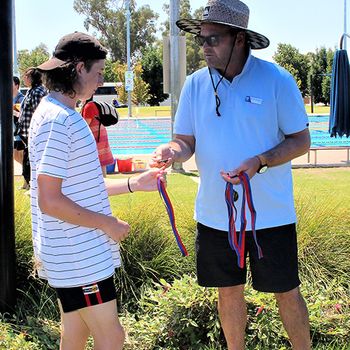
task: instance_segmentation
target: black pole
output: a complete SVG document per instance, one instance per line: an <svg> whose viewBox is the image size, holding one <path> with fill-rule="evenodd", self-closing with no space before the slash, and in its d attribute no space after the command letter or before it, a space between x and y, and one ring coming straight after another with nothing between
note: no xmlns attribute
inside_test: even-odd
<svg viewBox="0 0 350 350"><path fill-rule="evenodd" d="M13 63L12 54L12 0L2 0L0 3L0 312L12 311L16 302L16 287L15 283L16 279L15 270L16 263L15 252L14 211L14 181L13 158L13 136L12 95L12 67Z"/></svg>
<svg viewBox="0 0 350 350"><path fill-rule="evenodd" d="M311 109L311 113L314 113L314 101L313 86L313 77L311 74L310 83L310 99Z"/></svg>

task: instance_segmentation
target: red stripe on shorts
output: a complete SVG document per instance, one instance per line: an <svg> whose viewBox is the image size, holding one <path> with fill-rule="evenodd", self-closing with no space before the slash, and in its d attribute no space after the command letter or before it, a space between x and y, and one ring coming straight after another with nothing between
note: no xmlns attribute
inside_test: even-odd
<svg viewBox="0 0 350 350"><path fill-rule="evenodd" d="M86 303L87 306L91 306L91 303L89 295L84 293L84 295Z"/></svg>

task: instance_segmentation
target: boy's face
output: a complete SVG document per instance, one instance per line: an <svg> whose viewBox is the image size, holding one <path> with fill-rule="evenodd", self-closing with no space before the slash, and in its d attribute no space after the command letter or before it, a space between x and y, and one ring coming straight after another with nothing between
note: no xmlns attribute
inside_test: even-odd
<svg viewBox="0 0 350 350"><path fill-rule="evenodd" d="M87 71L85 65L82 66L81 69L78 69L79 78L78 83L79 87L80 88L76 89L79 99L84 100L89 99L95 92L98 87L103 85L103 75L105 63L105 59L100 59L102 60L98 60L94 63L89 71Z"/></svg>

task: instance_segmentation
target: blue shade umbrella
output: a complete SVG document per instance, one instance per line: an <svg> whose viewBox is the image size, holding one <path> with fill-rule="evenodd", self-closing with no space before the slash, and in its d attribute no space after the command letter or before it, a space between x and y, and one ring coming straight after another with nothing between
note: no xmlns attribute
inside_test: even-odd
<svg viewBox="0 0 350 350"><path fill-rule="evenodd" d="M349 137L350 133L350 70L348 56L346 50L342 49L342 44L345 37L350 35L344 34L341 39L340 46L340 50L337 50L334 57L332 73L331 90L330 103L331 111L330 109L329 131L331 137L344 136Z"/></svg>

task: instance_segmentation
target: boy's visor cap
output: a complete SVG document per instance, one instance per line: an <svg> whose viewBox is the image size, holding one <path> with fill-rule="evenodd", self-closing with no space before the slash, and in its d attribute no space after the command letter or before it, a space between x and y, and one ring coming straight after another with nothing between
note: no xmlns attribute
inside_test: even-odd
<svg viewBox="0 0 350 350"><path fill-rule="evenodd" d="M107 55L107 50L100 44L98 40L91 36L87 34L79 32L75 32L64 36L61 38L55 49L53 53L53 57L36 68L43 70L52 70L56 68L60 67L64 65L68 62L75 61L80 61L105 59Z"/></svg>

